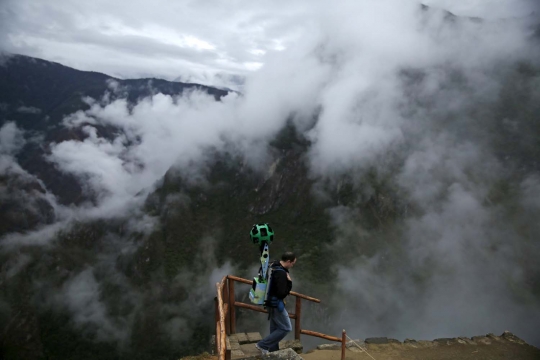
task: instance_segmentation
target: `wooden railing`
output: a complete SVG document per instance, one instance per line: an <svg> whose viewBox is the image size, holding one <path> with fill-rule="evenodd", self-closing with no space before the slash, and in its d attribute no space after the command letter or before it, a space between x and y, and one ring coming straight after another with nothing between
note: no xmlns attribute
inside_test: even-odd
<svg viewBox="0 0 540 360"><path fill-rule="evenodd" d="M235 291L234 282L239 282L252 286L252 281L231 275L226 275L220 282L216 283L217 291L215 306L216 334L216 351L219 360L231 360L230 346L227 349L226 340L227 335L236 333L236 307L243 308L258 312L268 313L268 311L259 306L239 302L235 300ZM342 332L342 339L328 335L308 330L301 329L302 298L320 304L320 300L306 295L291 291L290 295L295 296L295 314L289 314L289 318L295 319L295 339L300 340L300 334L318 337L332 341L341 342L341 359L345 359L346 333L344 329Z"/></svg>

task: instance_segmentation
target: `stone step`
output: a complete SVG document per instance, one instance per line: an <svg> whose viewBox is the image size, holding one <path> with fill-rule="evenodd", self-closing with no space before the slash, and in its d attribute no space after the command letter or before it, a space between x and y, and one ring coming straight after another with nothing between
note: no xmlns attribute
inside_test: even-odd
<svg viewBox="0 0 540 360"><path fill-rule="evenodd" d="M240 345L244 344L255 343L261 340L262 338L259 332L251 332L249 333L238 333L229 335L228 337L231 342L236 342L240 344Z"/></svg>
<svg viewBox="0 0 540 360"><path fill-rule="evenodd" d="M255 348L255 344L262 339L260 333L256 332L252 332L248 333L238 333L227 336L227 349L231 349L231 358L236 360L260 354L260 352Z"/></svg>
<svg viewBox="0 0 540 360"><path fill-rule="evenodd" d="M260 351L256 349L255 344L262 339L260 333L256 332L249 333L238 333L227 336L226 344L227 348L231 350L231 359L233 360L254 359L261 355ZM291 349L298 354L302 353L303 348L301 342L297 340L280 341L279 347L281 350L286 349Z"/></svg>

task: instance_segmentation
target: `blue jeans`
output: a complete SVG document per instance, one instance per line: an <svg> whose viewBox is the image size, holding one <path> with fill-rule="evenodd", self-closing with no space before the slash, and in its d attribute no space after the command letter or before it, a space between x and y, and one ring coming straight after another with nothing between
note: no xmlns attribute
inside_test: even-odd
<svg viewBox="0 0 540 360"><path fill-rule="evenodd" d="M290 319L287 310L285 309L281 312L276 308L268 308L269 312L270 322L270 334L266 337L257 343L258 346L271 352L279 350L279 343L292 329Z"/></svg>

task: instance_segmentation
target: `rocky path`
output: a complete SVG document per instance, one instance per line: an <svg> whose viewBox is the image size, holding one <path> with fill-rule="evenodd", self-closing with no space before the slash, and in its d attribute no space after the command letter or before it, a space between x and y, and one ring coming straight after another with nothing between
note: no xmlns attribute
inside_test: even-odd
<svg viewBox="0 0 540 360"><path fill-rule="evenodd" d="M346 360L394 360L398 359L409 360L493 360L540 360L540 349L533 347L509 332L505 332L499 337L492 334L470 338L459 338L437 339L433 341L423 341L407 340L402 343L396 340L383 338L369 339L357 343L368 352L364 352L352 343L348 343L346 354ZM322 345L316 350L301 355L304 360L339 360L341 356L341 350L336 348L340 345L333 344L328 346Z"/></svg>

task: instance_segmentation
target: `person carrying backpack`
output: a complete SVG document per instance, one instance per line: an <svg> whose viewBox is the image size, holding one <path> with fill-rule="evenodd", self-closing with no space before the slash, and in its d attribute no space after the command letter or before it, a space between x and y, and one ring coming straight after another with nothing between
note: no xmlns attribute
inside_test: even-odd
<svg viewBox="0 0 540 360"><path fill-rule="evenodd" d="M292 327L288 313L285 307L284 299L290 292L292 288L292 282L289 271L296 263L296 257L294 253L290 252L285 252L282 256L280 261L273 262L271 266L272 271L269 286L266 306L268 310L270 323L270 334L256 344L256 348L261 351L264 356L270 352L279 350L279 342L286 336L288 332L292 331Z"/></svg>

